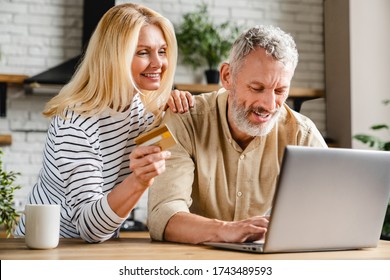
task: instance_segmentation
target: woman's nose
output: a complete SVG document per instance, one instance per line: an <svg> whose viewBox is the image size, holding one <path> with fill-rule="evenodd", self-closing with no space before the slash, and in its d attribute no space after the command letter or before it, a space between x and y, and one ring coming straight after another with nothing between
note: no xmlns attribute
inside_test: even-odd
<svg viewBox="0 0 390 280"><path fill-rule="evenodd" d="M162 64L162 58L157 54L155 54L151 56L150 66L153 68L161 68Z"/></svg>

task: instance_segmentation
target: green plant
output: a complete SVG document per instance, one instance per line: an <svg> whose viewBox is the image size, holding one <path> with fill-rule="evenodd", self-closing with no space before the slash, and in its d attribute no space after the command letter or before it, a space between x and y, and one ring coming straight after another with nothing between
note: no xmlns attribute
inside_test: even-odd
<svg viewBox="0 0 390 280"><path fill-rule="evenodd" d="M235 39L238 34L238 27L234 24L228 21L216 25L210 18L207 5L204 3L197 6L199 8L194 12L184 14L182 23L176 28L176 35L178 43L179 55L183 63L191 66L195 69L202 66L207 65L210 70L217 69L219 63L226 58Z"/></svg>
<svg viewBox="0 0 390 280"><path fill-rule="evenodd" d="M378 150L389 151L390 151L390 141L385 141L378 137L373 135L365 134L358 134L353 136L353 138L361 142L370 146L371 147L377 148ZM386 124L376 124L372 126L369 128L375 131L386 129L389 130L389 126ZM382 104L386 105L390 104L390 100L384 100Z"/></svg>
<svg viewBox="0 0 390 280"><path fill-rule="evenodd" d="M365 144L369 145L369 147L376 148L379 150L386 151L390 151L390 141L383 140L379 137L373 135L367 134L357 134L353 136L353 138ZM390 240L390 200L389 203L385 217L385 219L382 230L382 238L385 239ZM386 129L389 130L389 125L385 124L376 124L372 126L369 128L375 131ZM382 101L384 105L389 105L390 103L390 99Z"/></svg>
<svg viewBox="0 0 390 280"><path fill-rule="evenodd" d="M17 219L19 215L14 207L14 191L21 188L19 185L14 185L14 181L16 180L17 175L21 174L12 171L6 172L8 171L3 170L3 164L2 160L3 152L0 148L0 225L5 225L7 237L9 237L16 223Z"/></svg>
<svg viewBox="0 0 390 280"><path fill-rule="evenodd" d="M383 226L382 231L382 238L385 239L390 240L390 201L387 209Z"/></svg>

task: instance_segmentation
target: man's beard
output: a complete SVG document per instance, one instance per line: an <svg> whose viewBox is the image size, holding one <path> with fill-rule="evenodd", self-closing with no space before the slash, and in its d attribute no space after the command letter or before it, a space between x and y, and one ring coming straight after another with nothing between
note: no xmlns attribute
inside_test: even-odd
<svg viewBox="0 0 390 280"><path fill-rule="evenodd" d="M231 112L231 115L236 126L239 130L253 137L258 136L264 136L268 134L272 130L275 125L277 121L281 111L279 106L274 112L270 112L261 107L256 107L250 106L247 110L243 105L239 103L237 98L235 92L231 92L232 96L232 103L230 108ZM248 115L253 112L261 113L265 112L273 115L272 116L269 121L261 124L254 124L249 121Z"/></svg>

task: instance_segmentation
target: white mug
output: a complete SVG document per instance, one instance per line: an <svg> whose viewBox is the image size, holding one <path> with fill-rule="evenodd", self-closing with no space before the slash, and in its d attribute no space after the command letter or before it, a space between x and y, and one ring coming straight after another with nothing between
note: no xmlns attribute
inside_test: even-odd
<svg viewBox="0 0 390 280"><path fill-rule="evenodd" d="M28 247L34 249L51 249L57 247L59 242L60 216L60 205L46 205L27 204L25 207L25 231L25 240Z"/></svg>

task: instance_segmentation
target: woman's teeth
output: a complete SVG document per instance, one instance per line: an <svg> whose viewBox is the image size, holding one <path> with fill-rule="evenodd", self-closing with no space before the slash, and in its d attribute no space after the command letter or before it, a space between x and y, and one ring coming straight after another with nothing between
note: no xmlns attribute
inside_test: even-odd
<svg viewBox="0 0 390 280"><path fill-rule="evenodd" d="M160 74L143 74L144 76L152 78L156 78L160 76Z"/></svg>

